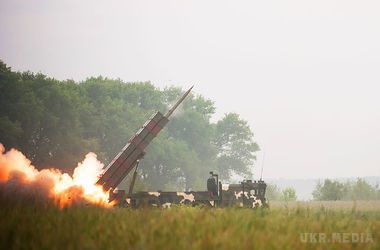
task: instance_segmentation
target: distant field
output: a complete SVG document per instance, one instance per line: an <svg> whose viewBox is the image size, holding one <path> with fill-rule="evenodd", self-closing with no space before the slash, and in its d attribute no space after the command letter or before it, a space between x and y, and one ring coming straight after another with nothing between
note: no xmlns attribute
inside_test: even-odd
<svg viewBox="0 0 380 250"><path fill-rule="evenodd" d="M184 207L177 207L169 209L151 209L135 210L124 208L107 209L87 206L69 208L61 210L51 206L1 205L0 210L0 249L380 249L380 211L378 202L357 202L355 210L344 202L323 202L323 208L317 203L290 203L286 204L272 203L271 209L253 211L249 209L215 209ZM310 233L322 233L322 237L312 237Z"/></svg>
<svg viewBox="0 0 380 250"><path fill-rule="evenodd" d="M295 208L299 207L304 208L324 208L337 210L341 209L348 210L346 209L352 210L352 209L356 210L365 211L376 210L380 211L380 201L302 201L286 202L274 201L270 203L270 208Z"/></svg>

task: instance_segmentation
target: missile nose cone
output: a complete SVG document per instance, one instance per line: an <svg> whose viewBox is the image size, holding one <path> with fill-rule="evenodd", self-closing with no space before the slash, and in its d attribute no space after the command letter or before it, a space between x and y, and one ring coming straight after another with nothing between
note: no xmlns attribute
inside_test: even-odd
<svg viewBox="0 0 380 250"><path fill-rule="evenodd" d="M182 97L181 100L182 98L186 98L186 97L189 93L189 91L190 93L194 86L193 84L185 93Z"/></svg>
<svg viewBox="0 0 380 250"><path fill-rule="evenodd" d="M193 84L185 93L184 96L186 99L186 96L190 93L194 86Z"/></svg>
<svg viewBox="0 0 380 250"><path fill-rule="evenodd" d="M165 117L168 118L169 118L174 111L183 101L188 95L192 89L193 89L194 85L190 87L182 96L170 110L166 113Z"/></svg>

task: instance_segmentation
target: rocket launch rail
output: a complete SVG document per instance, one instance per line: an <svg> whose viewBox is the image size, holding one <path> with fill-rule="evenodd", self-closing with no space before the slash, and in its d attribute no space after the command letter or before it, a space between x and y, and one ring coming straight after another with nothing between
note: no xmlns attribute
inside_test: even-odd
<svg viewBox="0 0 380 250"><path fill-rule="evenodd" d="M133 169L145 153L145 149L149 144L153 140L169 121L169 118L177 108L184 100L192 90L193 86L186 91L183 95L168 112L164 115L159 112L153 114L137 132L129 139L127 144L123 148L110 163L97 182L98 185L102 185L104 190L115 189L120 183Z"/></svg>

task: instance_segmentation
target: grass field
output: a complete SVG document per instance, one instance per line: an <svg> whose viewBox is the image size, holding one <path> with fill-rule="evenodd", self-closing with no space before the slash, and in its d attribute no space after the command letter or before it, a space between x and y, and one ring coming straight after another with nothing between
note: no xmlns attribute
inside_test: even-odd
<svg viewBox="0 0 380 250"><path fill-rule="evenodd" d="M270 209L252 211L248 209L215 209L184 207L176 207L169 209L151 209L135 210L124 208L107 209L98 207L84 206L73 207L61 210L53 206L27 205L5 205L3 201L0 210L0 249L7 249L380 249L380 202L367 203L357 202L355 207L329 203L322 204L305 203L273 204ZM323 238L317 237L316 243L304 233L322 233ZM326 242L332 239L334 234L334 243ZM356 236L362 237L357 242Z"/></svg>
<svg viewBox="0 0 380 250"><path fill-rule="evenodd" d="M299 208L322 208L337 210L349 210L370 211L376 211L376 210L380 212L380 201L303 201L285 202L275 201L270 203L271 208L292 208L290 209Z"/></svg>

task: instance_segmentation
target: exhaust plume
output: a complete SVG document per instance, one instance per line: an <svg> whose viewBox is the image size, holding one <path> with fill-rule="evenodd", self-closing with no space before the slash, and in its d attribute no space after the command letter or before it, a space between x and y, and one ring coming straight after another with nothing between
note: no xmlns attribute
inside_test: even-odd
<svg viewBox="0 0 380 250"><path fill-rule="evenodd" d="M19 151L15 149L11 149L6 152L4 147L0 142L0 195L3 200L27 199L31 201L50 201L61 208L77 204L94 204L109 207L113 205L109 200L109 191L105 192L101 186L95 184L103 169L103 164L97 160L96 154L92 153L88 153L83 161L76 167L72 176L57 169L52 168L48 169L38 170L32 165L30 160Z"/></svg>

